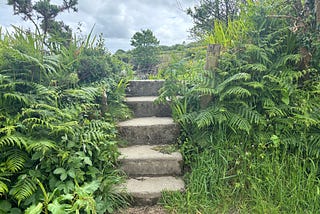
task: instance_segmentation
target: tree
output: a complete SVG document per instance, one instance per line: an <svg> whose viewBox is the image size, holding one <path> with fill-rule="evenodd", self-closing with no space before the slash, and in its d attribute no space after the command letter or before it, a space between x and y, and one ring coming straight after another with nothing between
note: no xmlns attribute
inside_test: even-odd
<svg viewBox="0 0 320 214"><path fill-rule="evenodd" d="M246 1L244 0L200 0L199 5L192 8L187 8L187 14L191 16L194 22L194 26L191 30L192 35L195 37L201 37L204 33L211 32L214 27L215 21L218 20L223 22L228 26L228 22L234 20L238 16L240 9L240 3Z"/></svg>
<svg viewBox="0 0 320 214"><path fill-rule="evenodd" d="M50 0L40 0L36 2L29 0L8 0L8 4L13 6L14 15L18 15L22 16L23 20L28 20L32 22L36 28L37 31L40 35L40 30L36 20L41 20L40 27L46 37L47 34L64 36L66 38L71 38L71 29L61 21L56 21L55 18L61 13L67 10L72 10L77 13L77 8L78 0L63 0L63 3L60 5L51 4Z"/></svg>
<svg viewBox="0 0 320 214"><path fill-rule="evenodd" d="M131 45L135 47L132 52L133 58L133 64L136 69L137 70L144 73L147 73L153 70L155 65L158 63L159 59L158 54L159 40L154 36L152 31L149 29L145 30L140 31L142 32L136 32L131 39Z"/></svg>

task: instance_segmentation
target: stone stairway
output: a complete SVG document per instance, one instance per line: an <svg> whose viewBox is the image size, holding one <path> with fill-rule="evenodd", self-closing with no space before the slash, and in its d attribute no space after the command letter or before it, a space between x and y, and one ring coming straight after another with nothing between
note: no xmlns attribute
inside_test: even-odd
<svg viewBox="0 0 320 214"><path fill-rule="evenodd" d="M159 80L135 80L130 82L127 91L127 95L126 102L133 112L134 118L117 124L120 137L128 143L126 148L119 148L120 154L119 160L122 170L130 177L123 186L132 197L135 205L152 205L158 202L161 196L161 191L184 191L184 182L180 177L182 174L182 155L178 152L167 153L161 152L161 148L165 148L174 143L179 135L179 126L175 123L171 117L171 111L168 105L164 104L156 104L154 102L158 95L158 91L162 86L165 81Z"/></svg>

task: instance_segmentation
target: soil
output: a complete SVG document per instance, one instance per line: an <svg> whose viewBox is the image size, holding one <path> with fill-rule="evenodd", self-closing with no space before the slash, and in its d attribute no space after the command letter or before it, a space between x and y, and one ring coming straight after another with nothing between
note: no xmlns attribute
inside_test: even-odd
<svg viewBox="0 0 320 214"><path fill-rule="evenodd" d="M154 206L132 207L126 208L128 209L121 210L115 213L116 214L168 214L168 212L162 207L158 205L156 205Z"/></svg>

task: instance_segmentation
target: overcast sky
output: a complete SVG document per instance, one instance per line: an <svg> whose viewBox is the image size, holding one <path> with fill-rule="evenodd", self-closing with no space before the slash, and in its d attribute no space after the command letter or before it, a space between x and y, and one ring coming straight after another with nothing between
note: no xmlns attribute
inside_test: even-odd
<svg viewBox="0 0 320 214"><path fill-rule="evenodd" d="M62 20L76 31L79 22L81 24L82 34L88 34L95 24L94 33L98 34L102 33L105 38L105 42L108 49L113 52L119 49L127 50L132 48L130 45L130 39L134 33L143 29L151 29L159 40L161 45L171 45L181 43L184 41L189 42L189 35L188 31L192 26L192 19L184 13L181 8L185 9L192 6L199 1L195 0L115 0L79 0L78 9L78 13L66 12L57 18L57 20ZM0 0L0 26L10 29L10 25L22 26L31 26L31 23L27 24L18 16L13 16L13 8L7 5L7 0ZM61 0L53 0L50 2L60 4Z"/></svg>

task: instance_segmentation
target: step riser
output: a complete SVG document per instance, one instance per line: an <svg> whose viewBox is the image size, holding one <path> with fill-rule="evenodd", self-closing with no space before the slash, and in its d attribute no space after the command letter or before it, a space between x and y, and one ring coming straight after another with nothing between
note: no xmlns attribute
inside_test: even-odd
<svg viewBox="0 0 320 214"><path fill-rule="evenodd" d="M124 126L118 127L118 130L120 138L128 143L128 145L154 145L167 144L171 144L175 143L180 132L179 127L177 124L172 124L168 125L164 125L146 126Z"/></svg>
<svg viewBox="0 0 320 214"><path fill-rule="evenodd" d="M178 191L182 192L185 191L184 184L184 183L181 179L177 179L172 177L163 177L161 178L145 178L148 180L144 181L141 181L133 179L130 179L125 185L128 189L128 193L132 196L134 205L143 206L149 205L153 205L157 203L161 197L161 192L164 191ZM161 181L160 182L153 179L161 179ZM147 185L142 183L148 183Z"/></svg>
<svg viewBox="0 0 320 214"><path fill-rule="evenodd" d="M145 102L139 101L141 102L127 102L128 107L132 110L135 117L149 117L153 116L162 117L167 117L171 116L171 110L169 105L167 104L156 104L152 102Z"/></svg>
<svg viewBox="0 0 320 214"><path fill-rule="evenodd" d="M134 81L130 81L126 90L127 97L128 96L158 96L159 92L158 92L160 88L162 88L164 81L162 80L132 80Z"/></svg>
<svg viewBox="0 0 320 214"><path fill-rule="evenodd" d="M127 175L132 176L154 176L175 175L180 175L182 174L181 167L182 166L181 162L174 160L168 161L170 160L146 160L136 161L128 160L124 160L120 162L122 166L121 167L121 168Z"/></svg>

